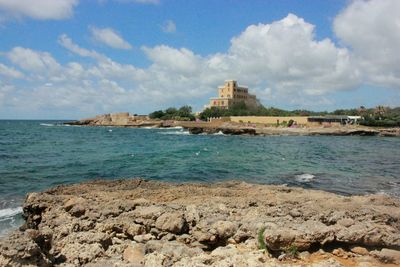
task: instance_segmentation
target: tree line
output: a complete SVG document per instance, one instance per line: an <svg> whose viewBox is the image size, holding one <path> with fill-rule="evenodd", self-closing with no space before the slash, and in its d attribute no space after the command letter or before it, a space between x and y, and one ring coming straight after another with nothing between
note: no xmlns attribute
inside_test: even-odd
<svg viewBox="0 0 400 267"><path fill-rule="evenodd" d="M306 110L292 110L292 111L271 107L266 107L262 106L255 108L248 108L244 102L240 102L227 109L223 109L216 107L205 108L197 117L202 120L206 120L209 118L213 118L233 116L280 116L284 117L291 116L316 116L337 115L360 116L363 118L360 122L361 125L369 126L392 127L400 127L400 107L393 108L381 106L378 106L374 108L366 108L362 106L358 108L348 109L338 109L332 112L322 111L323 112L318 112ZM158 110L148 114L151 119L171 120L192 121L196 119L191 106L185 105L178 109L173 107L168 108L164 110Z"/></svg>

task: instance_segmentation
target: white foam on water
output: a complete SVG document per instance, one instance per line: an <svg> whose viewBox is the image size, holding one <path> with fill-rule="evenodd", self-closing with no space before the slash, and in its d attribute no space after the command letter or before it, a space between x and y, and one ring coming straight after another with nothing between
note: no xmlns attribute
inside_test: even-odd
<svg viewBox="0 0 400 267"><path fill-rule="evenodd" d="M172 127L148 127L150 128L142 127L143 128L150 129L165 130L173 130L182 129L183 131L183 127L181 126L176 126Z"/></svg>
<svg viewBox="0 0 400 267"><path fill-rule="evenodd" d="M226 135L221 131L218 132L213 134L214 135Z"/></svg>
<svg viewBox="0 0 400 267"><path fill-rule="evenodd" d="M179 131L171 131L159 132L159 134L170 135L190 135L190 132L189 131L185 131L182 129Z"/></svg>
<svg viewBox="0 0 400 267"><path fill-rule="evenodd" d="M10 208L0 209L0 221L10 220L12 217L21 213L23 212L22 207L17 207L15 208Z"/></svg>
<svg viewBox="0 0 400 267"><path fill-rule="evenodd" d="M297 175L295 176L295 180L302 183L308 183L312 181L315 177L316 176L308 173L304 173L304 174Z"/></svg>
<svg viewBox="0 0 400 267"><path fill-rule="evenodd" d="M56 126L54 124L48 123L40 123L41 126L45 126L49 127Z"/></svg>

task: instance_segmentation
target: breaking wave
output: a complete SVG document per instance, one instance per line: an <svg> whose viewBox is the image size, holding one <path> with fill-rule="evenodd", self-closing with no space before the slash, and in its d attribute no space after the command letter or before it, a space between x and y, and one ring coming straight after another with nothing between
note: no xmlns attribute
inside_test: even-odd
<svg viewBox="0 0 400 267"><path fill-rule="evenodd" d="M312 181L315 177L316 176L308 173L304 173L304 174L297 175L295 176L295 180L301 183L308 183Z"/></svg>
<svg viewBox="0 0 400 267"><path fill-rule="evenodd" d="M10 208L0 209L0 221L3 221L8 220L17 215L21 213L22 213L22 207L19 207L15 208Z"/></svg>

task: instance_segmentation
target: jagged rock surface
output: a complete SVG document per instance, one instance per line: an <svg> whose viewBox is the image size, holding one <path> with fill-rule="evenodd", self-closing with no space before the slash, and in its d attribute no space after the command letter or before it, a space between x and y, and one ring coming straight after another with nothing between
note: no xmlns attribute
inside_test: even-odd
<svg viewBox="0 0 400 267"><path fill-rule="evenodd" d="M177 184L133 179L113 181L94 181L81 184L57 187L41 193L32 193L27 196L24 206L25 226L0 242L0 266L50 266L54 265L69 266L281 266L377 266L381 265L394 266L400 263L400 201L383 195L345 197L326 192L279 186L256 185L239 182L229 182L217 184ZM258 237L265 244L269 253L259 249Z"/></svg>

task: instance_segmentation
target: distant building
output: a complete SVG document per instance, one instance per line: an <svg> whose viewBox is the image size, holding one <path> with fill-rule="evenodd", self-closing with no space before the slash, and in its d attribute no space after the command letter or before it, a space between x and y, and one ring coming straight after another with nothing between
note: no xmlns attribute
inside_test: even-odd
<svg viewBox="0 0 400 267"><path fill-rule="evenodd" d="M218 97L210 98L209 105L206 105L205 108L214 107L225 109L229 109L232 105L237 104L241 102L244 102L248 108L255 108L261 105L255 95L249 94L247 87L242 86L238 86L236 80L226 80L223 86L218 86Z"/></svg>
<svg viewBox="0 0 400 267"><path fill-rule="evenodd" d="M360 119L361 121L361 116L357 116L337 115L329 115L325 116L312 116L307 118L308 124L311 125L340 125L357 124Z"/></svg>

